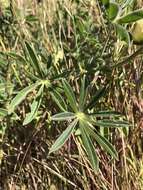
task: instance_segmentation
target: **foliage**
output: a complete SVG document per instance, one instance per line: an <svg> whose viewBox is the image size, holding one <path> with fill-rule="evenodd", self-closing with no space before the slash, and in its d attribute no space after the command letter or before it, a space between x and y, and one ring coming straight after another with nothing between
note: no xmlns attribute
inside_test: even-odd
<svg viewBox="0 0 143 190"><path fill-rule="evenodd" d="M0 162L2 170L3 189L11 189L16 187L31 189L141 189L142 185L142 134L142 86L143 71L142 56L142 46L136 50L129 33L133 23L143 18L143 9L136 8L136 4L133 0L119 1L110 1L106 0L98 1L55 1L36 1L33 10L33 2L30 0L22 4L11 1L7 7L3 5L0 14L1 27L0 50L0 133L1 137L0 156Z"/></svg>

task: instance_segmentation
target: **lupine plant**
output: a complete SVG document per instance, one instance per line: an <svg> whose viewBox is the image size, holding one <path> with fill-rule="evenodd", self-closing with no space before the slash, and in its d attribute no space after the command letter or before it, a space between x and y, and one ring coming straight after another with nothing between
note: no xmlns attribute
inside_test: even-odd
<svg viewBox="0 0 143 190"><path fill-rule="evenodd" d="M71 134L76 134L77 129L80 133L80 137L82 140L82 142L89 159L94 170L97 170L98 168L99 163L95 148L93 139L107 152L112 156L112 157L117 159L118 156L116 151L112 144L103 136L98 132L97 127L97 126L104 127L128 127L129 123L121 119L121 115L117 112L111 111L96 111L96 103L100 100L107 90L108 87L104 87L96 91L95 95L88 100L88 103L87 101L88 91L88 87L86 87L85 82L85 77L83 77L78 102L70 84L65 80L66 79L62 80L63 88L64 91L66 96L66 102L70 104L66 106L67 110L57 99L57 103L63 112L54 115L50 118L54 121L68 121L69 124L65 131L63 132L52 146L49 153L51 153L57 150L63 146L66 141L67 141ZM118 118L120 115L120 119ZM66 104L65 102L64 105ZM99 118L101 119L96 119Z"/></svg>

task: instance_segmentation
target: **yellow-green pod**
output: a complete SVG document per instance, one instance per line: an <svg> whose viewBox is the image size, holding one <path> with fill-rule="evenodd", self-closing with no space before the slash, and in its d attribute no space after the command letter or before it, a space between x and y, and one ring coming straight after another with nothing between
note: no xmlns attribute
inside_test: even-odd
<svg viewBox="0 0 143 190"><path fill-rule="evenodd" d="M0 0L0 7L3 9L7 8L8 6L9 8L10 1L8 0Z"/></svg>
<svg viewBox="0 0 143 190"><path fill-rule="evenodd" d="M132 36L133 40L135 43L140 43L138 44L143 43L143 19L138 20L135 24L132 32Z"/></svg>

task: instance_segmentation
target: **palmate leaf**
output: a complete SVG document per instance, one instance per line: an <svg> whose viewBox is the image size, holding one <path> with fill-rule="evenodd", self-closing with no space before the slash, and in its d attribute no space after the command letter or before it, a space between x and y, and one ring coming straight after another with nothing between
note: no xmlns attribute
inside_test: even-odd
<svg viewBox="0 0 143 190"><path fill-rule="evenodd" d="M63 146L73 132L76 125L78 121L78 120L75 119L66 129L65 131L64 129L64 131L58 138L55 142L50 149L49 154L58 150Z"/></svg>
<svg viewBox="0 0 143 190"><path fill-rule="evenodd" d="M77 107L76 103L77 104L76 100L75 95L69 83L64 79L62 82L63 84L64 91L66 95L68 101L70 105L74 112L77 112L78 111Z"/></svg>
<svg viewBox="0 0 143 190"><path fill-rule="evenodd" d="M51 119L57 121L61 121L65 120L74 119L76 117L74 113L70 112L61 112L63 113L59 113L52 116Z"/></svg>
<svg viewBox="0 0 143 190"><path fill-rule="evenodd" d="M42 94L44 86L42 85L39 90L37 95L34 100L31 106L31 112L27 114L26 113L26 118L24 120L23 125L27 125L29 123L34 119L35 119L35 118L37 114L37 112L40 106L42 98Z"/></svg>
<svg viewBox="0 0 143 190"><path fill-rule="evenodd" d="M40 83L41 82L37 82L37 83L31 85L27 87L26 87L20 91L18 93L11 102L9 106L8 113L9 111L9 114L13 112L16 107L24 100L28 93L29 93L35 89Z"/></svg>
<svg viewBox="0 0 143 190"><path fill-rule="evenodd" d="M95 148L89 134L86 129L85 123L84 122L80 122L80 128L82 140L84 146L88 156L90 162L92 167L95 171L97 171L99 167L99 162L96 152Z"/></svg>

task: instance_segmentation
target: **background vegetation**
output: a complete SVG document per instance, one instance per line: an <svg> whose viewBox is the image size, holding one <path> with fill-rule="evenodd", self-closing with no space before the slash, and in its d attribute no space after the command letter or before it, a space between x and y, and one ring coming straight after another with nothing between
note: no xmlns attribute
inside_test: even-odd
<svg viewBox="0 0 143 190"><path fill-rule="evenodd" d="M7 190L45 190L78 189L90 190L94 189L99 190L143 190L143 87L143 45L134 44L130 35L136 21L143 18L142 1L138 0L117 0L113 2L106 0L99 1L95 0L30 0L24 1L16 0L6 1L0 0L0 139L1 189Z"/></svg>

